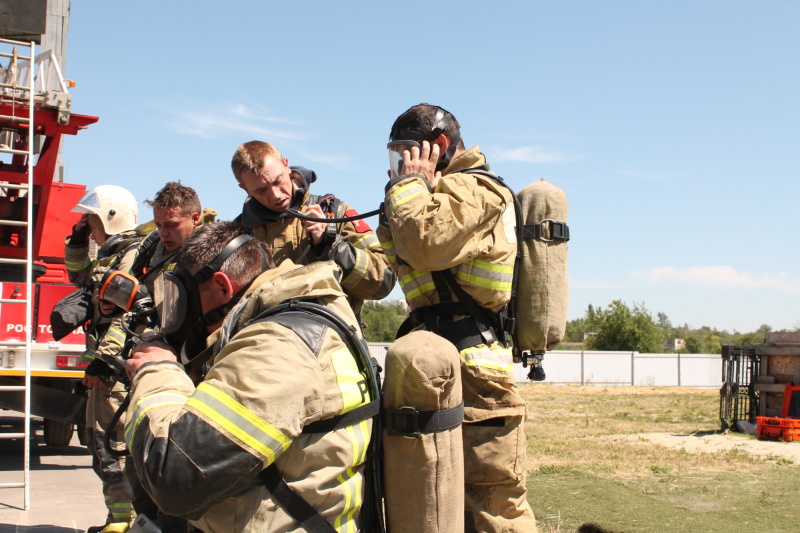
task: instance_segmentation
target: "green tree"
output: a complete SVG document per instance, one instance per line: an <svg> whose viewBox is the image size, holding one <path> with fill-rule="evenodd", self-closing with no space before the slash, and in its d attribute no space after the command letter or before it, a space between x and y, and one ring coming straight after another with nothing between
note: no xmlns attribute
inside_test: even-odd
<svg viewBox="0 0 800 533"><path fill-rule="evenodd" d="M619 300L614 300L605 310L595 311L596 335L587 340L587 348L595 350L614 350L637 351L645 353L656 353L662 350L664 334L654 322L652 317L643 304L634 303L632 309Z"/></svg>
<svg viewBox="0 0 800 533"><path fill-rule="evenodd" d="M686 349L687 353L697 354L701 353L705 353L703 340L700 336L696 335L692 335L685 338L686 345Z"/></svg>
<svg viewBox="0 0 800 533"><path fill-rule="evenodd" d="M361 318L364 329L365 337L368 342L392 342L400 325L407 316L406 312L399 304L393 305L382 305L376 302L366 302L362 310Z"/></svg>

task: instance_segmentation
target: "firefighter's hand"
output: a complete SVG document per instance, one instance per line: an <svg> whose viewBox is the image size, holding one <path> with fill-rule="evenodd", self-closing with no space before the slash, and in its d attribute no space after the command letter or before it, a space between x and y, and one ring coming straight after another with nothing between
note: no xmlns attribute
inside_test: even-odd
<svg viewBox="0 0 800 533"><path fill-rule="evenodd" d="M312 240L314 245L319 245L323 238L328 223L321 222L303 221L303 224L306 232ZM326 216L322 209L318 204L307 206L304 211L304 214L317 218L325 218Z"/></svg>
<svg viewBox="0 0 800 533"><path fill-rule="evenodd" d="M431 189L435 189L441 176L441 172L435 170L440 156L440 149L438 144L432 144L427 141L422 141L422 148L413 147L409 150L405 150L403 154L403 161L402 174L410 174L414 173L423 175L425 179L430 185Z"/></svg>
<svg viewBox="0 0 800 533"><path fill-rule="evenodd" d="M72 227L72 233L70 237L70 244L81 244L86 242L91 232L91 229L88 223L88 214L84 213L76 224Z"/></svg>
<svg viewBox="0 0 800 533"><path fill-rule="evenodd" d="M83 232L88 234L90 230L88 222L88 213L83 213L78 222L73 226L73 231L77 233Z"/></svg>
<svg viewBox="0 0 800 533"><path fill-rule="evenodd" d="M126 362L127 372L128 376L132 376L141 365L150 362L177 362L178 360L176 351L166 343L158 340L148 342L143 342L136 346L131 352L131 356Z"/></svg>

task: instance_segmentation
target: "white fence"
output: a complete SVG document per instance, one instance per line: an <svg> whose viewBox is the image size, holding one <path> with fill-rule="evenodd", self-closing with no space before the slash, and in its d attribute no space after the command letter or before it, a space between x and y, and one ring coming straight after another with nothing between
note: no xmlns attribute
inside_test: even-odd
<svg viewBox="0 0 800 533"><path fill-rule="evenodd" d="M720 388L722 384L722 359L720 354L679 354L675 353L647 354L635 352L571 351L553 351L547 353L542 364L547 377L543 383L560 384L573 384L607 386L627 385L646 386L677 386L707 388ZM391 343L369 343L371 354L383 365L386 352ZM528 382L527 373L529 369L515 364L515 375L517 383Z"/></svg>

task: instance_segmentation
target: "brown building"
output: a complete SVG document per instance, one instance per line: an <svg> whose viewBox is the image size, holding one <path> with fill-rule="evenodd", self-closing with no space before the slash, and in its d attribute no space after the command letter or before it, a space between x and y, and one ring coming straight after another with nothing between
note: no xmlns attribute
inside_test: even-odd
<svg viewBox="0 0 800 533"><path fill-rule="evenodd" d="M759 395L759 401L758 416L781 417L786 385L790 383L800 385L800 332L773 332L766 335L765 343L755 346L756 353L760 358L760 371L755 381L755 390Z"/></svg>

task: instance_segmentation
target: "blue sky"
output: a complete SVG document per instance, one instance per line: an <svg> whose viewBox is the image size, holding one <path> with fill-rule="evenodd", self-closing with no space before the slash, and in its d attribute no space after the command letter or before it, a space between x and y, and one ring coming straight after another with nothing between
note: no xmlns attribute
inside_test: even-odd
<svg viewBox="0 0 800 533"><path fill-rule="evenodd" d="M516 189L542 177L565 190L569 200L570 319L582 317L589 303L601 308L618 299L667 314L673 323L749 332L766 323L775 329L800 327L800 252L797 244L800 117L800 3L792 1L552 2L263 2L143 1L132 3L85 0L72 3L65 77L75 80L73 112L101 117L98 123L64 143L65 180L93 186L111 182L128 188L143 202L168 181L181 179L226 220L238 215L244 196L230 172L229 161L238 144L255 139L271 141L294 163L317 171L316 193L332 192L364 213L382 201L387 165L385 145L392 121L407 108L422 101L446 107L460 120L466 145L479 144L494 169Z"/></svg>

